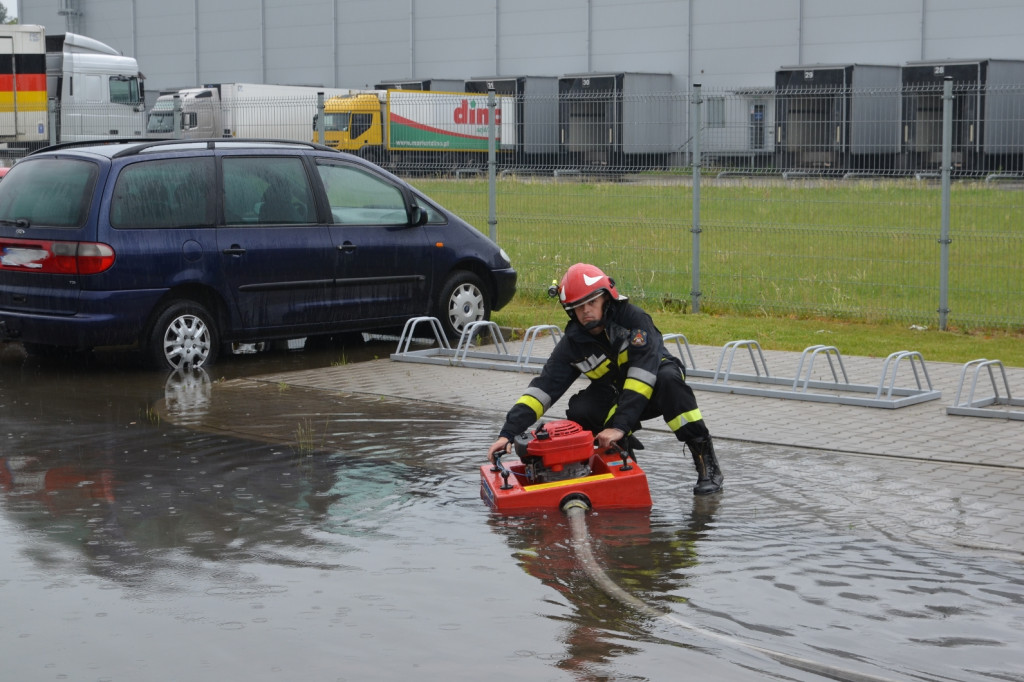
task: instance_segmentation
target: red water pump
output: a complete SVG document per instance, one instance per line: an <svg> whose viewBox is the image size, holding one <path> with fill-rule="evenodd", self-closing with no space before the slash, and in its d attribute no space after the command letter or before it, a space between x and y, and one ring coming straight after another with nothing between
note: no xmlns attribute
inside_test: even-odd
<svg viewBox="0 0 1024 682"><path fill-rule="evenodd" d="M558 420L542 425L532 432L521 434L514 439L515 452L525 466L527 480L536 483L577 478L588 475L590 471L589 463L594 451L594 436L577 423L569 420Z"/></svg>
<svg viewBox="0 0 1024 682"><path fill-rule="evenodd" d="M522 434L514 439L514 450L520 461L505 467L499 456L494 464L481 465L481 497L492 507L499 511L513 513L557 510L569 499L583 500L591 509L649 509L651 502L646 476L630 450L599 451L592 433L571 420L555 420L542 425L531 432Z"/></svg>

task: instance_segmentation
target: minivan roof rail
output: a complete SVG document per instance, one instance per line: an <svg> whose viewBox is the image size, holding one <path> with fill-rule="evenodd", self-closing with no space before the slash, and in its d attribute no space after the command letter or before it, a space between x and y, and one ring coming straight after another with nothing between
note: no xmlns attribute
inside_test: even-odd
<svg viewBox="0 0 1024 682"><path fill-rule="evenodd" d="M158 147L181 145L204 145L211 150L215 149L220 145L241 146L248 145L282 145L299 146L323 151L338 152L338 150L321 144L297 140L253 138L198 138L194 139L161 139L157 140L149 139L113 154L115 158L138 154L144 151Z"/></svg>
<svg viewBox="0 0 1024 682"><path fill-rule="evenodd" d="M127 138L110 138L91 140L82 140L58 143L40 148L32 151L28 155L90 146L118 145L147 142L153 140L151 138L125 137Z"/></svg>
<svg viewBox="0 0 1024 682"><path fill-rule="evenodd" d="M87 147L115 145L133 145L114 154L112 158L134 155L155 147L181 145L187 145L206 144L209 149L215 149L218 145L273 144L300 146L323 151L338 152L337 149L316 143L297 140L253 138L232 138L162 139L127 137L77 141L54 144L34 151L29 155L48 152Z"/></svg>

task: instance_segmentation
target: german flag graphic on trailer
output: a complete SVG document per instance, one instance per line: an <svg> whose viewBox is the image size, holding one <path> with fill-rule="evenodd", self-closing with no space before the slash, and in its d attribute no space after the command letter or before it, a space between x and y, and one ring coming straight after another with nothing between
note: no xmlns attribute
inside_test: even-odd
<svg viewBox="0 0 1024 682"><path fill-rule="evenodd" d="M25 111L45 111L47 104L45 54L0 54L0 112Z"/></svg>
<svg viewBox="0 0 1024 682"><path fill-rule="evenodd" d="M46 133L47 101L45 34L42 27L12 25L0 30L0 140L13 140L24 141L44 138Z"/></svg>

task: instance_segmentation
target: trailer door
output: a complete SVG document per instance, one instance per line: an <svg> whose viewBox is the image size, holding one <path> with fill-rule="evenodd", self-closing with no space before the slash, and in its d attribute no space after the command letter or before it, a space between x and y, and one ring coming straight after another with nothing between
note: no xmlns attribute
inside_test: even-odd
<svg viewBox="0 0 1024 682"><path fill-rule="evenodd" d="M47 103L46 56L43 52L42 31L14 25L14 34L0 37L0 136L7 142L25 143L46 140Z"/></svg>
<svg viewBox="0 0 1024 682"><path fill-rule="evenodd" d="M0 37L0 137L13 137L16 133L16 126L17 92L14 56L14 42L13 37Z"/></svg>
<svg viewBox="0 0 1024 682"><path fill-rule="evenodd" d="M0 85L2 100L0 104L0 135L7 137L14 135L14 114L17 103L14 69L14 38L0 38ZM9 91L6 83L10 82ZM9 97L10 105L6 104Z"/></svg>

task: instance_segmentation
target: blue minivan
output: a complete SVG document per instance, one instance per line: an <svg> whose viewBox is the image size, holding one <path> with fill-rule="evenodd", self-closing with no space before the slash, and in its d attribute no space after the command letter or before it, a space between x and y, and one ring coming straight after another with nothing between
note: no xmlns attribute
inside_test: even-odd
<svg viewBox="0 0 1024 682"><path fill-rule="evenodd" d="M174 369L212 364L224 344L296 338L342 332L394 329L413 316L434 315L453 339L471 322L483 320L512 300L517 276L506 253L480 232L397 177L363 159L312 143L219 140L129 141L61 145L36 152L17 162L0 184L0 339L21 341L28 352L134 345L142 349L157 365Z"/></svg>

